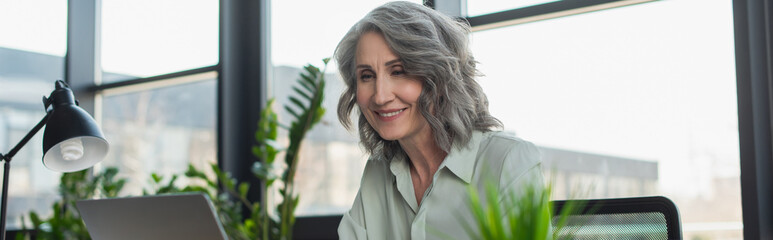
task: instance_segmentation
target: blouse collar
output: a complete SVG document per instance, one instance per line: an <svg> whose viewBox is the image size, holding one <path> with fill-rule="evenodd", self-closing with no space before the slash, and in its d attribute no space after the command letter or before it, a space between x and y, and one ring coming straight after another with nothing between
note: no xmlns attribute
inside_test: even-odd
<svg viewBox="0 0 773 240"><path fill-rule="evenodd" d="M466 146L460 147L453 147L450 153L446 157L437 170L439 171L446 167L459 178L467 183L471 182L476 160L478 150L484 133L479 131L473 131L472 136ZM394 176L398 177L404 174L409 174L409 162L402 156L399 155L390 161L390 170Z"/></svg>

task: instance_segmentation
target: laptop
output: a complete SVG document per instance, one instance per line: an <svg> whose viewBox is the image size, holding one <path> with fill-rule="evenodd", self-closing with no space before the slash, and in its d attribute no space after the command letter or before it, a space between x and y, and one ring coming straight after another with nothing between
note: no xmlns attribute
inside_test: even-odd
<svg viewBox="0 0 773 240"><path fill-rule="evenodd" d="M209 198L204 193L187 193L185 194L177 194L105 199L79 200L76 205L92 239L98 240L107 239L112 240L133 239L131 240L142 239L146 240L155 239L173 240L180 239L217 239L224 240L228 239L219 221L215 210Z"/></svg>

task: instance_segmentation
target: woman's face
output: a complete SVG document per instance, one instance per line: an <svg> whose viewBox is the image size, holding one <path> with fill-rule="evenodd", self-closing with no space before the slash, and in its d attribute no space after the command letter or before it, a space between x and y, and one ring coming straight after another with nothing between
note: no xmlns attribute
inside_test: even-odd
<svg viewBox="0 0 773 240"><path fill-rule="evenodd" d="M362 35L358 43L356 58L357 90L357 104L370 125L386 140L408 140L415 137L420 133L427 134L430 129L426 120L420 113L417 104L418 99L422 89L422 82L418 77L407 75L404 70L403 63L391 50L383 36L379 33L370 32Z"/></svg>

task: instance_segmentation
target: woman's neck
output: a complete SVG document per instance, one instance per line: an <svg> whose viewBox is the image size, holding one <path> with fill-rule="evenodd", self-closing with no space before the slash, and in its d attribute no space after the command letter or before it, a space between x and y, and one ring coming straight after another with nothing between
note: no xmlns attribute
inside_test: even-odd
<svg viewBox="0 0 773 240"><path fill-rule="evenodd" d="M440 148L436 143L434 138L431 133L419 134L408 140L403 140L399 141L402 148L408 156L412 170L416 173L419 178L420 182L428 184L432 179L433 176L445 158L447 153Z"/></svg>

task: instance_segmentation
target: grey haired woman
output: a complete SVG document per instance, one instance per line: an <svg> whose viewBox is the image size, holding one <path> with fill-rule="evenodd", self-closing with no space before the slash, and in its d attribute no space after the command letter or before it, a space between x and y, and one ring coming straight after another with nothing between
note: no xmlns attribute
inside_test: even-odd
<svg viewBox="0 0 773 240"><path fill-rule="evenodd" d="M341 123L348 129L353 128L349 115L356 108L359 113L358 125L361 143L371 156L366 165L358 194L350 211L345 213L338 230L341 239L425 239L468 236L463 227L473 223L468 206L468 186L473 185L482 190L485 182L494 183L501 195L519 194L525 183L542 183L539 153L533 144L494 130L503 128L501 122L489 114L487 98L474 78L479 75L468 42L469 26L424 6L408 2L391 2L374 9L350 29L337 46L335 53L341 75L347 86L340 99L338 113Z"/></svg>

